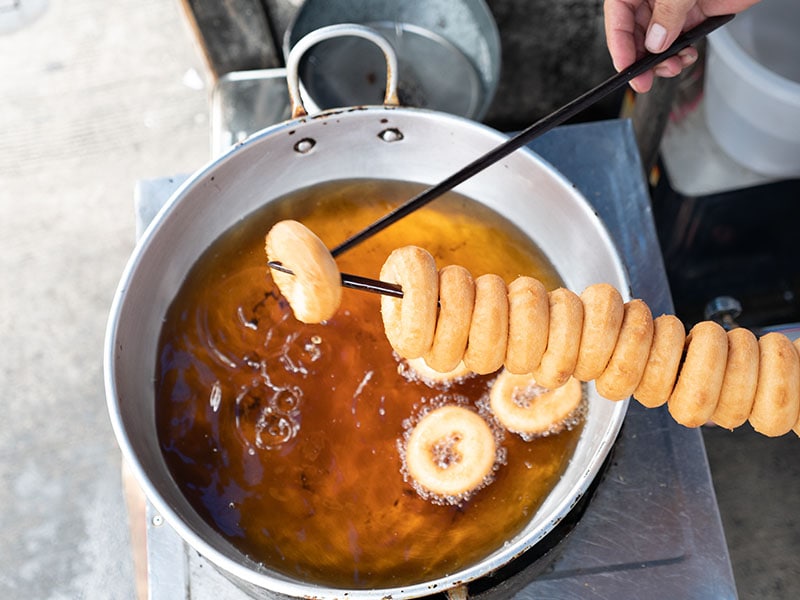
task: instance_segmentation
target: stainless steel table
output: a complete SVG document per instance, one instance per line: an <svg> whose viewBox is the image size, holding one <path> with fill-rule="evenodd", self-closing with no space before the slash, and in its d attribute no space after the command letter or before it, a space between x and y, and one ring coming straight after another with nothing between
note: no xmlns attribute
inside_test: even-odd
<svg viewBox="0 0 800 600"><path fill-rule="evenodd" d="M499 573L470 585L470 597L481 599L592 599L645 598L652 600L737 598L731 566L700 431L687 429L673 422L665 408L649 410L632 401L620 436L595 487L574 514L541 544L548 552L535 549ZM594 207L608 227L628 268L633 295L646 301L655 315L672 312L672 303L650 209L649 198L630 122L614 120L558 127L530 145L533 149L570 179ZM150 598L154 600L250 598L189 547L148 507L147 539ZM139 231L184 178L178 177L140 182L135 193ZM276 597L264 592L263 599Z"/></svg>

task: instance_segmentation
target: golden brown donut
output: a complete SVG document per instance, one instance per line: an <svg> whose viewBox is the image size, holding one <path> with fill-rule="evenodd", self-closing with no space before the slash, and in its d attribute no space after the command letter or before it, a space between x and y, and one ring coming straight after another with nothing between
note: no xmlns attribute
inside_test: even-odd
<svg viewBox="0 0 800 600"><path fill-rule="evenodd" d="M683 323L673 315L661 315L653 321L654 329L653 340L641 380L633 393L634 398L644 406L650 408L655 408L666 403L674 387L685 345L686 332Z"/></svg>
<svg viewBox="0 0 800 600"><path fill-rule="evenodd" d="M690 331L686 341L687 346L685 359L680 370L677 383L668 401L669 412L678 423L688 427L695 427L705 424L711 417L717 405L723 381L728 350L728 338L723 326L711 321L703 321L696 324Z"/></svg>
<svg viewBox="0 0 800 600"><path fill-rule="evenodd" d="M424 249L413 246L406 246L394 250L389 256L382 267L380 276L383 281L399 284L403 291L403 298L396 298L385 295L381 297L381 311L386 335L393 349L402 357L407 359L420 357L430 349L433 342L436 324L438 299L438 274L434 258Z"/></svg>
<svg viewBox="0 0 800 600"><path fill-rule="evenodd" d="M405 464L409 475L423 490L445 501L452 499L457 503L486 483L492 472L496 459L496 441L493 432L487 422L475 412L463 406L447 405L427 413L412 430L405 448Z"/></svg>
<svg viewBox="0 0 800 600"><path fill-rule="evenodd" d="M583 319L583 305L577 294L564 288L559 288L549 292L549 327L547 347L540 363L532 372L533 376L540 385L550 389L554 389L565 384L574 371L579 351Z"/></svg>
<svg viewBox="0 0 800 600"><path fill-rule="evenodd" d="M619 334L624 312L624 302L620 293L612 285L602 283L589 286L580 295L584 308L584 318L578 359L573 376L582 381L591 381L600 376L606 368L614 350Z"/></svg>
<svg viewBox="0 0 800 600"><path fill-rule="evenodd" d="M770 437L780 436L790 431L797 422L800 409L800 360L794 346L786 336L776 331L763 335L759 340L759 349L760 355L757 387L749 421L755 430Z"/></svg>
<svg viewBox="0 0 800 600"><path fill-rule="evenodd" d="M468 343L463 359L466 366L475 373L484 374L494 372L502 366L505 359L508 340L509 313L507 289L502 278L494 274L483 274L475 280L475 302L470 327Z"/></svg>
<svg viewBox="0 0 800 600"><path fill-rule="evenodd" d="M423 357L412 359L408 359L407 364L410 369L417 378L430 385L443 384L448 384L462 379L473 373L464 365L463 361L459 361L455 368L446 372L442 372L432 368L428 365Z"/></svg>
<svg viewBox="0 0 800 600"><path fill-rule="evenodd" d="M604 371L595 381L598 393L609 400L619 401L630 397L641 381L650 352L654 331L653 319L650 309L642 300L634 299L624 304L624 314L618 338L610 360Z"/></svg>
<svg viewBox="0 0 800 600"><path fill-rule="evenodd" d="M509 321L508 346L505 361L505 368L512 373L529 373L538 366L546 349L549 326L549 300L546 288L540 281L532 277L520 276L508 285Z"/></svg>
<svg viewBox="0 0 800 600"><path fill-rule="evenodd" d="M274 261L291 270L293 275L273 269L271 275L283 296L287 299L296 319L305 323L318 323L331 318L339 308L342 293L341 278L337 265L324 243L311 231L299 222L291 220L277 222L270 230L265 238L265 249L269 261Z"/></svg>
<svg viewBox="0 0 800 600"><path fill-rule="evenodd" d="M720 426L732 430L746 422L751 412L757 387L759 363L759 344L754 334L749 330L742 328L736 328L727 332L728 344L727 362L721 390L718 403L711 417L711 421Z"/></svg>
<svg viewBox="0 0 800 600"><path fill-rule="evenodd" d="M571 418L581 405L583 394L581 383L573 377L560 387L552 390L539 386L531 374L515 374L504 369L494 382L490 391L490 408L497 420L509 431L522 435L525 439L558 433L571 424Z"/></svg>
<svg viewBox="0 0 800 600"><path fill-rule="evenodd" d="M798 421L794 426L792 430L796 435L800 436L800 415L798 415ZM793 342L794 346L800 357L800 337Z"/></svg>
<svg viewBox="0 0 800 600"><path fill-rule="evenodd" d="M466 348L475 301L475 286L472 276L466 268L456 265L447 265L439 271L439 312L432 347L424 356L425 362L431 369L444 373L451 371L461 363Z"/></svg>

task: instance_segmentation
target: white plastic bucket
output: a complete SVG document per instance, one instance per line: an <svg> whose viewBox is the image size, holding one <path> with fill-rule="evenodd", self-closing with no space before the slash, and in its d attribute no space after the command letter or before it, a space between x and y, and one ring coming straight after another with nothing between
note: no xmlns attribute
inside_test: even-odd
<svg viewBox="0 0 800 600"><path fill-rule="evenodd" d="M739 15L728 25L710 35L705 85L706 95L706 116L710 132L720 147L736 161L751 170L770 176L788 178L800 176L800 0L765 0Z"/></svg>

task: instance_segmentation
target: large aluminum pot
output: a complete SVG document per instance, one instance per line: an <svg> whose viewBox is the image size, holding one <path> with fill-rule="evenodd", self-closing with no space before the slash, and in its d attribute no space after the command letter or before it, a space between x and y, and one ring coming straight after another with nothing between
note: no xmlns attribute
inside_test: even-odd
<svg viewBox="0 0 800 600"><path fill-rule="evenodd" d="M252 561L219 534L195 512L172 477L161 454L156 428L154 383L158 341L164 315L189 270L203 252L224 231L260 207L298 188L336 179L378 178L434 184L507 139L503 134L463 118L425 110L378 106L340 110L278 124L257 134L195 173L170 199L141 238L125 270L115 296L108 325L105 353L105 383L110 416L122 453L153 506L190 546L251 592L267 589L288 596L321 598L418 597L457 586L494 571L532 547L565 517L595 478L616 437L628 404L605 401L590 385L588 416L577 447L563 477L523 530L479 563L441 578L399 588L375 590L331 589L295 580ZM572 184L535 154L523 148L459 186L456 190L486 205L520 226L547 254L569 288L578 291L595 282L609 282L626 294L629 288L623 264L602 222Z"/></svg>

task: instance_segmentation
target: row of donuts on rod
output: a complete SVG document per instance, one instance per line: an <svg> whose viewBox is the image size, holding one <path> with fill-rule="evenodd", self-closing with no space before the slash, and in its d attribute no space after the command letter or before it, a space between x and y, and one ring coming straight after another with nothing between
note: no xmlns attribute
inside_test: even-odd
<svg viewBox="0 0 800 600"><path fill-rule="evenodd" d="M547 291L539 280L522 275L507 285L498 275L485 274L475 278L463 267L452 265L437 269L434 258L423 248L408 246L393 250L381 269L380 280L401 285L403 298L382 296L381 309L386 335L394 350L404 359L422 358L433 370L447 372L463 361L467 368L478 373L490 373L502 367L512 373L532 373L539 385L558 389L572 377L581 381L594 381L599 394L612 401L632 397L648 408L666 404L674 420L690 428L711 422L732 430L748 421L756 431L768 436L780 436L792 431L800 436L800 340L794 343L778 331L758 337L745 328L727 330L713 321L698 322L687 334L683 323L673 315L653 316L645 301L634 299L626 302L614 287L601 283L589 286L579 294L563 288ZM341 279L334 260L323 243L299 223L285 220L272 229L266 239L269 259L288 265L295 275L273 272L273 277L301 322L320 322L333 316L341 301ZM292 247L290 259L283 249Z"/></svg>

